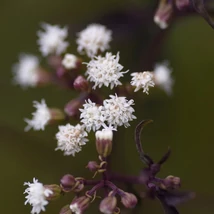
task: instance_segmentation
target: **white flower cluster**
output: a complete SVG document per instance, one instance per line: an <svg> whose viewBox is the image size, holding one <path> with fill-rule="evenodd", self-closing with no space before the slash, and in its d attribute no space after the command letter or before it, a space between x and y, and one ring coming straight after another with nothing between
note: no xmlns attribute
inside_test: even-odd
<svg viewBox="0 0 214 214"><path fill-rule="evenodd" d="M82 106L85 108L81 109L80 110L81 114L80 117L81 121L84 125L85 126L87 131L90 132L91 130L95 131L99 129L103 124L105 120L105 118L103 115L103 108L104 107L100 106L99 107L89 99L87 103L87 100L86 103Z"/></svg>
<svg viewBox="0 0 214 214"><path fill-rule="evenodd" d="M47 56L50 54L54 54L59 55L63 53L66 49L68 47L69 43L65 41L68 35L68 31L67 27L61 28L57 25L51 25L43 22L42 27L45 30L43 31L38 31L38 38L39 36L38 43L39 47L40 45L40 50L43 56Z"/></svg>
<svg viewBox="0 0 214 214"><path fill-rule="evenodd" d="M114 130L121 126L128 127L130 122L136 119L133 99L128 100L126 97L116 95L110 95L108 99L104 99L102 105L98 105L89 99L87 99L80 110L80 124L73 125L69 124L58 126L59 131L56 134L57 146L55 150L61 150L66 156L70 155L74 156L82 150L82 146L88 142L87 136L90 131L96 132L96 139L112 140ZM122 85L120 78L129 71L123 71L123 67L119 62L120 59L119 52L115 55L110 52L106 52L104 56L98 55L109 49L109 44L112 39L112 32L102 25L98 24L92 24L78 34L77 43L77 50L80 54L85 53L92 59L88 62L86 71L87 81L82 75L80 76L85 82L82 88L87 88L87 93L91 92L87 80L93 83L93 89L100 88L104 86L112 88ZM67 27L62 28L57 25L51 25L46 23L42 25L43 30L38 32L38 42L39 48L43 56L50 56L49 61L56 59L55 67L59 66L63 71L72 73L72 71L79 69L81 61L77 56L65 52L69 44L66 40L68 36L68 31ZM164 63L155 66L154 72L144 71L146 72L132 73L131 85L135 88L135 92L141 89L148 95L150 87L154 87L155 84L162 88L170 95L173 82L168 64ZM39 59L32 55L21 55L18 63L14 67L14 81L24 87L35 87L45 75L45 70L40 70ZM59 109L49 109L44 99L40 102L34 101L33 106L37 109L32 114L32 119L25 119L27 124L25 131L32 129L37 130L44 130L46 125L65 118L64 113ZM27 194L25 204L29 203L32 207L31 214L37 214L44 210L53 191L48 188L34 178L32 183L28 182L24 183L27 187L23 194ZM70 212L78 214L83 213L77 203L70 204ZM71 78L77 78L77 74L70 75Z"/></svg>
<svg viewBox="0 0 214 214"><path fill-rule="evenodd" d="M133 76L131 81L131 85L135 87L135 92L141 89L143 89L143 92L147 94L149 94L149 87L154 87L155 84L153 78L153 74L150 72L147 71L143 72L136 72L131 74L131 76Z"/></svg>
<svg viewBox="0 0 214 214"><path fill-rule="evenodd" d="M154 72L147 72L149 71L141 72L136 72L131 74L132 78L131 82L130 84L135 87L135 92L141 89L147 94L149 93L149 87L154 87L154 85L156 85L163 89L168 95L171 95L172 93L172 88L174 81L171 76L172 71L169 67L168 62L165 62L157 64L156 65L154 69Z"/></svg>
<svg viewBox="0 0 214 214"><path fill-rule="evenodd" d="M105 27L105 26L98 24L92 24L88 26L87 27L87 28L82 31L78 33L77 43L78 45L78 49L77 49L79 53L85 53L90 57L92 58L94 56L100 51L102 52L108 49L109 47L109 43L112 39L112 32Z"/></svg>
<svg viewBox="0 0 214 214"><path fill-rule="evenodd" d="M33 128L35 130L44 130L45 126L47 125L51 118L51 114L49 109L48 108L44 99L42 99L40 104L38 101L34 101L33 104L35 105L33 105L36 109L36 110L33 114L32 112L33 117L30 121L30 119L25 119L25 122L29 123L25 129L25 131L31 130L29 129Z"/></svg>
<svg viewBox="0 0 214 214"><path fill-rule="evenodd" d="M84 127L79 124L78 124L75 126L73 126L69 124L68 124L64 126L59 126L59 131L56 135L58 145L59 146L55 149L58 150L64 151L64 155L71 155L75 156L75 153L77 153L81 151L82 149L82 145L85 145L88 140L88 139L84 138L88 135L84 130Z"/></svg>
<svg viewBox="0 0 214 214"><path fill-rule="evenodd" d="M133 114L134 110L131 106L135 104L133 100L129 100L129 101L124 97L119 97L116 95L110 95L110 99L105 99L103 102L103 106L98 106L90 100L83 105L84 109L80 109L81 113L80 117L82 122L86 128L87 131L93 130L94 131L98 130L101 126L103 127L107 127L107 125L115 129L119 126L125 125L123 126L127 127L129 126L129 121L131 121L136 118Z"/></svg>
<svg viewBox="0 0 214 214"><path fill-rule="evenodd" d="M105 56L106 57L98 56L93 59L88 63L85 64L87 64L87 68L86 75L88 75L88 80L95 83L95 84L92 89L96 89L97 85L100 89L104 84L107 88L110 84L111 89L116 86L121 85L121 83L119 80L120 77L123 77L123 74L128 72L129 71L122 72L120 71L124 68L123 67L119 62L119 53L116 54L118 55L111 55L113 54L107 52Z"/></svg>
<svg viewBox="0 0 214 214"><path fill-rule="evenodd" d="M27 54L21 54L19 58L19 63L15 64L13 68L14 77L14 81L17 85L18 84L24 88L30 87L34 87L37 85L38 81L38 79L39 59L35 56Z"/></svg>
<svg viewBox="0 0 214 214"><path fill-rule="evenodd" d="M38 180L34 178L33 181L33 183L27 182L24 183L24 185L28 186L24 192L24 194L27 194L25 198L26 198L25 204L29 203L32 207L31 213L34 214L34 213L38 214L42 211L45 211L45 206L48 204L47 197L54 193L49 189L44 187L42 183L38 182Z"/></svg>

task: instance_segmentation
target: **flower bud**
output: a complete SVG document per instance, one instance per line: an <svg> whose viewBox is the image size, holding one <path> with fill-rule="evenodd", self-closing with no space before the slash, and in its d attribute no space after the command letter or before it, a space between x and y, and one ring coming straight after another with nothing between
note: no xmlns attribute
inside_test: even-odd
<svg viewBox="0 0 214 214"><path fill-rule="evenodd" d="M121 197L121 203L127 208L134 208L136 205L138 200L137 199L135 195L131 193L125 192L124 193Z"/></svg>
<svg viewBox="0 0 214 214"><path fill-rule="evenodd" d="M65 113L70 117L74 117L78 115L80 113L79 110L79 109L82 105L87 97L87 94L86 93L82 93L78 98L74 99L73 99L66 104L64 108Z"/></svg>
<svg viewBox="0 0 214 214"><path fill-rule="evenodd" d="M65 114L60 109L54 108L49 108L49 110L51 118L49 122L51 124L56 122L61 121L65 119Z"/></svg>
<svg viewBox="0 0 214 214"><path fill-rule="evenodd" d="M80 196L82 197L75 198L70 205L71 212L74 213L78 213L82 214L85 209L87 209L87 208L89 205L90 200L89 198L85 196Z"/></svg>
<svg viewBox="0 0 214 214"><path fill-rule="evenodd" d="M38 78L37 82L37 86L43 86L48 84L52 82L52 76L50 72L48 72L44 69L40 67L39 67L37 71Z"/></svg>
<svg viewBox="0 0 214 214"><path fill-rule="evenodd" d="M99 208L100 212L104 213L105 214L113 214L116 208L117 202L117 200L115 196L109 196L105 198L101 201Z"/></svg>
<svg viewBox="0 0 214 214"><path fill-rule="evenodd" d="M52 191L52 195L51 193L48 197L46 197L49 201L57 199L61 196L61 192L62 190L60 186L55 184L50 184L52 185L44 185L45 188L50 190Z"/></svg>
<svg viewBox="0 0 214 214"><path fill-rule="evenodd" d="M70 208L70 205L67 205L65 206L60 210L59 214L72 214L72 212Z"/></svg>
<svg viewBox="0 0 214 214"><path fill-rule="evenodd" d="M60 182L61 187L64 192L67 192L71 191L76 183L76 182L75 178L71 175L69 174L64 175L61 179Z"/></svg>
<svg viewBox="0 0 214 214"><path fill-rule="evenodd" d="M113 133L111 129L104 129L101 131L97 131L95 135L96 135L96 147L98 154L102 156L102 157L106 157L111 154L112 149L112 145Z"/></svg>
<svg viewBox="0 0 214 214"><path fill-rule="evenodd" d="M88 82L83 76L79 75L74 81L73 85L76 90L81 91L88 91L89 87L89 83Z"/></svg>
<svg viewBox="0 0 214 214"><path fill-rule="evenodd" d="M182 10L190 6L190 0L176 0L175 4L176 2L176 7L180 10Z"/></svg>
<svg viewBox="0 0 214 214"><path fill-rule="evenodd" d="M55 69L56 69L61 66L61 64L62 60L60 56L52 55L51 54L48 58L48 64Z"/></svg>
<svg viewBox="0 0 214 214"><path fill-rule="evenodd" d="M97 171L99 168L99 166L96 161L89 161L86 167L87 168L91 171L94 172L92 171Z"/></svg>
<svg viewBox="0 0 214 214"><path fill-rule="evenodd" d="M175 176L170 175L166 177L163 182L163 187L168 188L176 189L176 188L180 187L181 182L179 177L175 177Z"/></svg>
<svg viewBox="0 0 214 214"><path fill-rule="evenodd" d="M172 4L169 2L168 1L166 2L161 1L157 10L154 17L154 22L162 29L166 29L168 26L170 19L172 18L173 8Z"/></svg>

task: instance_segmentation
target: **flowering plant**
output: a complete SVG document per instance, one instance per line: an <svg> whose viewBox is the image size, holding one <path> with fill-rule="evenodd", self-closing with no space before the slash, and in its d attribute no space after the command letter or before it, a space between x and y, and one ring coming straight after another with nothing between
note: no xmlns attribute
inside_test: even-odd
<svg viewBox="0 0 214 214"><path fill-rule="evenodd" d="M55 84L79 92L78 96L67 103L64 110L48 107L44 99L40 102L34 101L35 110L32 119L25 119L27 126L24 130L45 130L45 126L64 121L65 125L59 125L59 130L56 134L57 145L56 150L61 150L64 155L77 155L89 141L88 134L93 131L96 139L96 149L98 156L96 161L88 161L87 168L93 173L93 180L81 177L75 177L70 174L63 175L59 184L44 185L34 178L32 183L28 182L23 183L27 187L24 193L26 197L25 205L29 203L32 207L31 214L45 211L45 207L49 202L59 198L65 194L73 193L74 197L70 204L65 206L61 209L60 214L83 213L91 203L98 199L97 192L104 189L103 194L99 207L100 212L108 214L120 212L118 198L126 209L134 209L146 197L153 199L157 198L161 203L166 214L177 214L176 205L193 197L195 193L178 191L180 184L180 178L170 175L165 178L156 177L163 163L167 161L170 154L170 148L157 163L143 150L140 138L141 131L144 126L151 122L151 120L142 120L135 129L135 144L141 160L146 166L137 176L129 175L123 175L111 171L109 160L113 147L113 137L119 126L129 127L133 120L136 120L134 105L135 92L141 91L148 95L151 88L156 86L164 90L168 95L172 95L172 89L174 81L171 76L172 70L167 62L157 63L152 71L131 72L128 82L123 81L123 77L127 76L129 71L120 64L120 53L109 53L110 43L113 37L112 31L100 24L91 24L84 30L77 34L77 50L79 54L85 54L89 57L85 60L76 55L66 52L69 45L67 41L68 27L61 28L59 25L42 24L43 31L38 32L38 43L42 56L46 57L49 67L55 72L50 72L40 66L38 57L32 55L22 54L19 61L14 67L14 81L24 88L51 84ZM161 1L153 20L163 29L167 28L174 10L189 6L190 1L179 0L175 1ZM133 187L130 191L120 187L121 183L132 185L137 184L146 186L146 192L138 192ZM204 3L191 0L192 4L197 10ZM77 119L79 123L73 124L68 123L73 119ZM109 88L102 94L102 87ZM100 173L102 179L94 179ZM106 97L106 91L112 90ZM210 25L213 21L207 18ZM199 10L201 14L206 10Z"/></svg>

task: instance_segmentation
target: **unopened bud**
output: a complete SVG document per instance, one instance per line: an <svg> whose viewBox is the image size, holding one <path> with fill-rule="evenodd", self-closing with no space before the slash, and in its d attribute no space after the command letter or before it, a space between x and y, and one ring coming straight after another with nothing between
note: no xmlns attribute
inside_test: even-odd
<svg viewBox="0 0 214 214"><path fill-rule="evenodd" d="M71 212L74 213L78 213L82 214L85 209L87 209L87 208L89 205L90 200L89 198L85 196L80 196L82 197L75 198L70 205Z"/></svg>
<svg viewBox="0 0 214 214"><path fill-rule="evenodd" d="M175 189L179 187L180 187L181 182L179 177L176 177L171 175L169 176L168 176L164 179L163 184L164 187L166 188L170 188Z"/></svg>
<svg viewBox="0 0 214 214"><path fill-rule="evenodd" d="M154 17L154 21L161 29L165 29L167 28L170 21L172 17L173 9L173 7L171 3L167 1L168 2L162 1L161 1L157 10Z"/></svg>
<svg viewBox="0 0 214 214"><path fill-rule="evenodd" d="M83 76L79 75L74 81L73 85L76 90L81 91L88 91L89 87L89 83L88 82Z"/></svg>
<svg viewBox="0 0 214 214"><path fill-rule="evenodd" d="M101 201L99 208L100 212L104 213L105 214L113 214L116 209L117 204L117 200L115 196L109 196L105 198Z"/></svg>
<svg viewBox="0 0 214 214"><path fill-rule="evenodd" d="M48 64L55 69L56 69L61 66L61 64L62 60L60 56L54 55L50 55L48 58Z"/></svg>
<svg viewBox="0 0 214 214"><path fill-rule="evenodd" d="M134 208L136 205L138 201L135 195L131 193L126 192L125 191L123 195L122 193L121 200L122 204L127 208Z"/></svg>
<svg viewBox="0 0 214 214"><path fill-rule="evenodd" d="M72 212L70 208L70 205L67 205L65 206L60 210L59 214L72 214Z"/></svg>
<svg viewBox="0 0 214 214"><path fill-rule="evenodd" d="M71 175L69 174L64 175L61 179L60 182L62 189L64 192L68 192L72 190L76 183L76 182L75 178Z"/></svg>
<svg viewBox="0 0 214 214"><path fill-rule="evenodd" d="M86 94L88 93L81 93L79 97L75 99L73 99L66 104L64 108L65 113L70 117L74 117L78 115L80 112L79 113L79 108L81 107L88 95Z"/></svg>
<svg viewBox="0 0 214 214"><path fill-rule="evenodd" d="M190 0L176 0L176 7L180 10L182 10L188 8L190 5Z"/></svg>
<svg viewBox="0 0 214 214"><path fill-rule="evenodd" d="M89 161L86 167L87 168L91 171L93 172L98 170L99 168L99 166L96 161Z"/></svg>
<svg viewBox="0 0 214 214"><path fill-rule="evenodd" d="M110 155L111 151L112 151L112 147L113 133L111 129L104 129L101 131L97 131L95 135L96 135L96 147L98 154L102 156L103 157L108 157L106 156Z"/></svg>
<svg viewBox="0 0 214 214"><path fill-rule="evenodd" d="M60 186L55 184L50 184L52 185L44 185L45 188L50 190L52 191L52 195L51 193L47 198L46 196L47 200L51 201L52 200L58 199L61 195L62 190Z"/></svg>
<svg viewBox="0 0 214 214"><path fill-rule="evenodd" d="M40 67L40 69L39 67L37 72L38 72L37 76L38 75L37 85L39 86L43 86L48 84L52 82L52 76L50 72L48 72L44 69Z"/></svg>
<svg viewBox="0 0 214 214"><path fill-rule="evenodd" d="M55 123L59 121L61 121L65 119L65 114L60 109L54 108L49 108L49 113L50 111L51 118L49 122L50 124Z"/></svg>

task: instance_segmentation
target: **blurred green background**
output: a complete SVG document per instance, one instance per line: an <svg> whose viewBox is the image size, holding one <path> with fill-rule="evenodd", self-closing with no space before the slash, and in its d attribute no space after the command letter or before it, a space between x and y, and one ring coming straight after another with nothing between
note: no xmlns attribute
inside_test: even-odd
<svg viewBox="0 0 214 214"><path fill-rule="evenodd" d="M2 192L0 195L1 213L16 213L29 214L31 209L30 205L24 207L23 183L35 177L45 184L58 183L62 175L69 173L79 176L86 176L91 179L92 175L85 170L85 166L89 160L96 160L95 146L93 140L84 147L83 151L74 157L64 157L61 152L55 152L56 142L54 138L58 126L48 127L44 132L24 131L25 124L22 118L29 117L33 110L32 101L44 98L49 106L63 108L64 104L76 96L70 91L51 86L44 88L23 90L19 87L12 84L11 66L17 61L20 52L39 54L36 42L36 33L41 22L46 22L52 24L69 25L71 50L76 54L75 34L89 23L101 20L114 27L113 34L116 38L112 45L114 52L120 51L121 59L121 64L132 72L138 71L140 65L144 65L143 58L138 54L143 52L145 57L147 44L154 33L159 29L153 24L151 15L147 20L142 20L139 11L152 2L144 0L110 0L106 1L68 0L18 0L2 0L0 10L1 38L0 42L1 52L1 88L0 93L1 101L0 122L1 132L0 151L1 175L0 179ZM158 89L151 90L150 96L140 93L135 97L137 121L133 122L129 129L121 128L114 141L118 141L112 156L112 169L127 174L138 174L143 165L138 158L134 143L133 136L135 125L142 119L151 118L155 122L144 129L143 138L146 151L158 160L166 150L169 145L172 149L172 155L161 171L160 176L164 177L170 174L180 176L182 180L182 189L195 191L197 195L195 199L178 207L182 214L214 214L214 187L213 156L214 145L213 139L214 103L213 99L214 89L214 30L200 17L196 15L182 18L175 21L165 36L161 49L157 56L157 60L168 59L173 69L173 75L175 79L174 94L171 98ZM157 201L146 200L138 213L163 214L162 209ZM58 213L61 207L72 200L71 194L47 206L46 214L53 214ZM110 14L134 13L135 9L139 13L136 19L127 18L115 19ZM99 213L95 204L85 213ZM154 52L158 51L154 46Z"/></svg>

